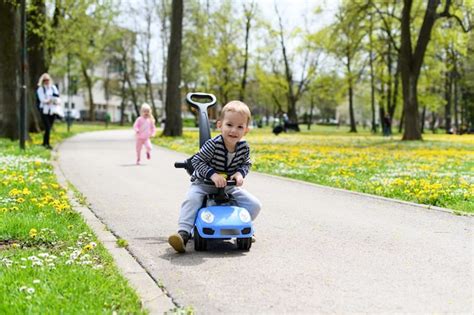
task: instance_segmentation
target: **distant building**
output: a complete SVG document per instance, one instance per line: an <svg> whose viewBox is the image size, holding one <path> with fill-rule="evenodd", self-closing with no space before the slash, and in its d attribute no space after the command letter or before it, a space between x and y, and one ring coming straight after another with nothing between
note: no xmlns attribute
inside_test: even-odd
<svg viewBox="0 0 474 315"><path fill-rule="evenodd" d="M122 54L114 48L111 48L105 60L88 71L88 76L93 79L92 95L94 106L95 121L105 121L108 116L111 122L121 122L122 92L123 68L125 68L122 62ZM83 84L79 84L79 79L78 74L71 75L68 83L68 76L66 73L64 77L57 79L65 109L65 113L69 113L75 118L81 120L90 120L89 91ZM128 36L121 37L121 42L111 47L121 47L126 46L128 50L127 55L132 57L135 38L134 32L127 32ZM129 97L127 96L123 113L125 122L131 122L136 116L136 111ZM163 111L163 106L159 96L161 85L153 84L154 96L154 102L159 116L161 116ZM137 84L135 92L138 98L138 107L143 102L144 96L144 89L143 84ZM132 69L132 65L127 64L126 68ZM125 93L129 93L128 84ZM70 95L66 92L69 86Z"/></svg>

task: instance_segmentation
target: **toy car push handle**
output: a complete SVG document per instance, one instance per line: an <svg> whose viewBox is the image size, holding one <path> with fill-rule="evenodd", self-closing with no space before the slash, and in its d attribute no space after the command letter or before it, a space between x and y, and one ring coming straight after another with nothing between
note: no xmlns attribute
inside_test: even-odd
<svg viewBox="0 0 474 315"><path fill-rule="evenodd" d="M186 168L187 164L186 162L175 162L174 165L175 168Z"/></svg>
<svg viewBox="0 0 474 315"><path fill-rule="evenodd" d="M207 140L211 138L210 129L209 119L207 111L209 107L211 107L215 105L217 101L215 96L212 94L194 92L196 93L188 93L186 96L186 102L192 107L198 110L199 116L198 120L199 124L199 133L200 139L199 144L200 148ZM210 100L210 102L203 103L193 100L193 98L203 100Z"/></svg>
<svg viewBox="0 0 474 315"><path fill-rule="evenodd" d="M191 162L191 158L187 158L184 162L175 162L174 165L175 168L184 168L190 176L194 171L194 169Z"/></svg>

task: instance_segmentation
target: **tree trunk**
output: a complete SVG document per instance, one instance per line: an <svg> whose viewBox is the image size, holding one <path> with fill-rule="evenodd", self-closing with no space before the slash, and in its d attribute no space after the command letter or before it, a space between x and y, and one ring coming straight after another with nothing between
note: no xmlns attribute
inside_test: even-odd
<svg viewBox="0 0 474 315"><path fill-rule="evenodd" d="M454 123L457 134L461 132L459 124L459 120L458 103L458 78L456 68L454 71L453 85L454 95Z"/></svg>
<svg viewBox="0 0 474 315"><path fill-rule="evenodd" d="M440 3L440 0L429 0L427 4L423 21L418 36L417 42L414 51L412 49L411 36L411 11L413 0L404 0L404 5L402 10L401 27L401 40L400 55L403 97L405 114L405 129L402 140L422 140L419 118L417 94L417 85L420 71L428 44L430 40L431 34L435 21L439 16L436 11ZM444 13L447 13L451 2L447 0Z"/></svg>
<svg viewBox="0 0 474 315"><path fill-rule="evenodd" d="M293 74L290 68L284 38L283 30L284 30L280 14L276 11L279 19L279 23L280 31L279 30L280 42L284 62L285 70L285 76L288 86L287 94L288 108L288 117L291 122L297 123L296 104L297 99L295 98L295 94L293 88Z"/></svg>
<svg viewBox="0 0 474 315"><path fill-rule="evenodd" d="M168 33L168 29L166 21L169 16L169 12L166 8L167 1L163 0L161 2L161 10L160 14L161 22L161 36L162 54L161 83L161 91L160 93L162 104L165 104L166 100L165 98L166 80L166 73L167 55L166 48L169 44Z"/></svg>
<svg viewBox="0 0 474 315"><path fill-rule="evenodd" d="M390 108L388 108L390 117L393 119L397 105L399 91L400 73L400 62L398 59L397 64L397 69L395 73L394 80L395 78L393 94Z"/></svg>
<svg viewBox="0 0 474 315"><path fill-rule="evenodd" d="M81 67L84 78L86 82L88 92L89 100L89 117L90 121L95 121L95 105L94 103L92 90L93 86L92 79L87 72L87 71L86 67L82 64L81 63Z"/></svg>
<svg viewBox="0 0 474 315"><path fill-rule="evenodd" d="M348 53L346 56L347 59L346 68L347 73L346 74L348 81L348 96L349 112L350 126L350 130L349 132L353 133L357 133L353 103L353 82L351 64L351 57Z"/></svg>
<svg viewBox="0 0 474 315"><path fill-rule="evenodd" d="M19 6L12 5L11 1L0 0L0 42L2 46L0 50L0 137L4 137L13 140L19 139L19 111L18 111L20 100L20 68L21 70L19 42L20 44L20 15Z"/></svg>
<svg viewBox="0 0 474 315"><path fill-rule="evenodd" d="M245 42L244 63L243 68L243 72L241 84L239 100L244 101L245 97L245 93L247 80L248 58L249 52L248 54L249 46L249 38L251 25L252 15L254 3L251 3L252 7L249 9L244 9L245 14L246 18L246 25Z"/></svg>
<svg viewBox="0 0 474 315"><path fill-rule="evenodd" d="M377 131L376 120L375 97L375 84L374 63L373 40L372 41L373 31L373 14L370 15L369 34L369 59L370 75L371 97L371 116L372 114L371 129L372 133L376 133Z"/></svg>
<svg viewBox="0 0 474 315"><path fill-rule="evenodd" d="M405 110L403 106L402 110L399 126L399 133L402 133L404 124L405 116Z"/></svg>
<svg viewBox="0 0 474 315"><path fill-rule="evenodd" d="M127 100L126 86L127 82L126 83L127 71L127 67L126 65L128 60L126 51L124 49L124 54L123 52L121 63L122 61L122 67L121 67L123 70L121 84L121 95L120 116L120 125L122 126L124 125L125 117L124 118L126 104Z"/></svg>
<svg viewBox="0 0 474 315"><path fill-rule="evenodd" d="M155 102L154 95L150 73L145 73L146 84L146 88L150 97L150 103L152 110L152 114L155 116L153 117L158 117L158 114L156 108Z"/></svg>
<svg viewBox="0 0 474 315"><path fill-rule="evenodd" d="M430 124L430 128L433 134L437 133L436 132L436 121L437 119L436 114L433 110L432 114L432 118Z"/></svg>
<svg viewBox="0 0 474 315"><path fill-rule="evenodd" d="M28 27L28 73L29 79L28 98L29 110L28 121L29 123L28 130L32 132L39 132L41 129L41 118L39 112L36 108L36 95L37 83L40 76L48 70L45 54L45 46L44 44L45 38L37 32L32 31L32 29L37 30L43 28L46 23L46 9L44 0L34 0L31 4L32 9L27 12L29 14L27 18L29 22L30 27Z"/></svg>
<svg viewBox="0 0 474 315"><path fill-rule="evenodd" d="M446 100L445 109L445 133L448 134L451 132L451 102L452 96L451 98L452 93L451 88L452 87L451 78L449 72L445 72L445 102Z"/></svg>
<svg viewBox="0 0 474 315"><path fill-rule="evenodd" d="M426 114L426 106L424 106L422 111L421 120L421 124L420 128L422 135L424 132L425 116Z"/></svg>
<svg viewBox="0 0 474 315"><path fill-rule="evenodd" d="M420 125L419 111L418 107L417 92L417 79L413 74L409 74L407 79L402 74L402 80L404 103L404 132L402 140L422 140Z"/></svg>
<svg viewBox="0 0 474 315"><path fill-rule="evenodd" d="M183 0L173 0L172 3L171 30L171 34L168 52L167 81L166 106L166 120L165 124L164 135L169 136L182 136L181 102L180 88L181 76L181 68L180 63L181 59L182 37L183 7Z"/></svg>
<svg viewBox="0 0 474 315"><path fill-rule="evenodd" d="M130 77L130 72L127 67L125 70L126 77L126 81L129 87L130 92L135 111L136 117L140 116L140 111L138 105L138 101L135 90L134 86L132 84Z"/></svg>
<svg viewBox="0 0 474 315"><path fill-rule="evenodd" d="M309 115L308 120L307 130L310 130L311 129L312 121L314 106L315 105L314 102L314 98L315 97L311 96L310 107L310 111Z"/></svg>

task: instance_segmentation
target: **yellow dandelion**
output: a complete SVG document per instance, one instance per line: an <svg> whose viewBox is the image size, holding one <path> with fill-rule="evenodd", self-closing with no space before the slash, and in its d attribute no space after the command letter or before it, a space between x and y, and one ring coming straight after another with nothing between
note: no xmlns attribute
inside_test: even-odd
<svg viewBox="0 0 474 315"><path fill-rule="evenodd" d="M35 238L37 235L37 230L34 228L32 228L31 230L30 228L29 235L31 238Z"/></svg>

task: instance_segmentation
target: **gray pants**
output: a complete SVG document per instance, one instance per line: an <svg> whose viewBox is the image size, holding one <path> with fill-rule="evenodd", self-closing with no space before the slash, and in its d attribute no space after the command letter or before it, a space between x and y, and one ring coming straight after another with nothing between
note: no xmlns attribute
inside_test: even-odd
<svg viewBox="0 0 474 315"><path fill-rule="evenodd" d="M183 231L191 232L194 226L195 218L199 209L200 209L203 203L204 197L208 194L216 193L217 189L215 186L203 184L199 182L193 182L181 207L178 225L178 231L182 230ZM253 221L258 215L262 205L258 199L242 188L234 186L229 186L225 188L225 192L232 195L237 205L248 210Z"/></svg>

